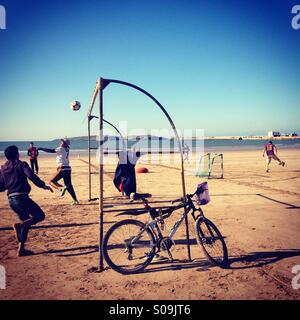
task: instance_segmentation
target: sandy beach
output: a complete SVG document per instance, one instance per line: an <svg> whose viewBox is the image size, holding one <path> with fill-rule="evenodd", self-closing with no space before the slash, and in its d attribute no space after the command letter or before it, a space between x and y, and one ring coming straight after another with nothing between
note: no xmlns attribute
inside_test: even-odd
<svg viewBox="0 0 300 320"><path fill-rule="evenodd" d="M300 187L300 150L294 149L280 150L280 157L288 164L283 168L276 163L272 163L270 173L265 173L265 161L260 150L224 152L224 179L209 179L209 187L212 201L203 208L205 215L216 224L224 236L229 250L230 264L229 269L221 269L211 265L195 241L193 221L189 219L192 244L192 262L187 261L187 252L185 242L185 229L182 225L175 237L177 243L173 253L175 262L153 263L143 273L124 276L108 268L102 273L97 272L98 258L98 202L88 202L87 174L88 170L85 156L78 157L74 151L71 161L73 171L72 180L81 205L73 207L68 193L61 199L58 192L52 193L32 187L31 197L45 210L47 220L32 229L29 235L28 248L35 252L34 256L16 258L17 243L11 226L17 220L14 214L9 208L5 193L0 193L0 264L5 267L7 274L7 290L0 290L0 299L172 299L300 299L300 291L293 289L291 283L293 278L292 267L300 264ZM179 163L162 163L146 164L146 158L142 157L142 166L147 166L149 173L137 175L138 192L150 192L153 196L151 201L157 204L166 204L168 200L181 196L181 189ZM121 218L116 216L116 211L121 209L139 205L120 198L120 194L113 185L112 180L115 164L108 164L105 169L105 230ZM40 160L40 177L47 182L55 170L56 166L54 157L42 156ZM186 180L187 192L192 193L203 178L187 175ZM98 197L98 177L94 163L93 186L93 196ZM179 217L180 213L175 214L166 221L168 227ZM148 217L146 213L138 218L142 221L146 221Z"/></svg>

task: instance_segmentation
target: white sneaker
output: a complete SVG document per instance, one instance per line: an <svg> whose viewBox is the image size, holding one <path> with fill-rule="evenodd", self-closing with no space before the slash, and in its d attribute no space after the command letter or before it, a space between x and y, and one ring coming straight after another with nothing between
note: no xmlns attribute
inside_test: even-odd
<svg viewBox="0 0 300 320"><path fill-rule="evenodd" d="M65 186L63 186L61 190L61 196L62 198L65 194L67 190L67 187Z"/></svg>

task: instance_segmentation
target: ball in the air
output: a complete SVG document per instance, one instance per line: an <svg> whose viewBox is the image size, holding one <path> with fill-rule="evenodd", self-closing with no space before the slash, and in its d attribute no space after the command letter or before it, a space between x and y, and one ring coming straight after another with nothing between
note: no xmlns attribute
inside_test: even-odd
<svg viewBox="0 0 300 320"><path fill-rule="evenodd" d="M70 107L73 111L78 111L81 107L81 106L80 102L74 100L74 101L71 102Z"/></svg>

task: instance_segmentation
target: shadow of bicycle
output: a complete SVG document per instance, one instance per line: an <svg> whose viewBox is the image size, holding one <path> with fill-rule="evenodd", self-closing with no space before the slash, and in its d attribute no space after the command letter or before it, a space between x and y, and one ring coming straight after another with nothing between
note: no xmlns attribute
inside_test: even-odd
<svg viewBox="0 0 300 320"><path fill-rule="evenodd" d="M247 254L235 256L230 256L228 266L222 269L234 270L255 268L259 268L265 265L273 264L281 260L297 256L300 256L300 249L288 249L286 250L280 250L261 252L252 252ZM143 272L144 273L164 271L173 270L192 269L193 267L197 271L206 271L212 268L217 266L213 264L207 259L197 259L192 261L184 260L175 260L172 264L170 261L162 262L151 263Z"/></svg>

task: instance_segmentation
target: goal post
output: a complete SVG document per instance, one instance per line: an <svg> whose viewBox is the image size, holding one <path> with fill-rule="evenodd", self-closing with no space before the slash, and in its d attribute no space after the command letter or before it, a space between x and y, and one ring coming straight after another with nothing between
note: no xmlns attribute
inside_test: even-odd
<svg viewBox="0 0 300 320"><path fill-rule="evenodd" d="M198 177L205 177L209 179L223 179L224 175L224 158L223 154L219 153L206 153L200 157L199 164L198 168L195 175Z"/></svg>
<svg viewBox="0 0 300 320"><path fill-rule="evenodd" d="M182 150L182 143L175 125L169 114L166 110L155 97L145 90L133 84L123 81L110 79L98 78L93 94L88 114L89 120L92 114L97 97L98 99L99 144L99 218L99 270L100 272L104 270L104 263L102 251L102 245L104 233L103 231L104 219L104 206L103 202L104 196L104 181L103 177L104 173L103 152L103 144L101 143L103 140L103 126L104 102L103 97L104 89L111 83L127 86L139 91L149 97L162 112L169 122L173 130L176 139L180 153L181 171L181 181L183 198L186 199L185 175L184 166L184 162ZM186 231L186 241L189 261L192 261L191 257L190 242L189 232L188 217L185 217ZM88 146L89 150L89 176L90 174L91 161L90 150L90 142ZM90 126L88 129L89 138L90 140ZM90 184L88 188L91 188Z"/></svg>

